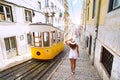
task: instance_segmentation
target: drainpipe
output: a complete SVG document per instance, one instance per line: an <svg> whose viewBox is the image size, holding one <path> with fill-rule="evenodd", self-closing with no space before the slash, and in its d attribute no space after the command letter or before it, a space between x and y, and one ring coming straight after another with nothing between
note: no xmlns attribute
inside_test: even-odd
<svg viewBox="0 0 120 80"><path fill-rule="evenodd" d="M98 6L97 15L96 19L97 17L96 26L96 31L95 29L96 34L94 43L93 52L92 65L94 65L95 53L96 46L96 42L98 35L98 31L99 23L100 11L101 0L98 0Z"/></svg>
<svg viewBox="0 0 120 80"><path fill-rule="evenodd" d="M85 5L84 14L85 12L84 20L85 18L84 22L85 20L84 27L85 25L84 30L84 46L86 49L86 40L85 36L86 28L86 15L87 17L86 12L87 12L86 9L87 11L87 6L86 1L84 1L84 7Z"/></svg>

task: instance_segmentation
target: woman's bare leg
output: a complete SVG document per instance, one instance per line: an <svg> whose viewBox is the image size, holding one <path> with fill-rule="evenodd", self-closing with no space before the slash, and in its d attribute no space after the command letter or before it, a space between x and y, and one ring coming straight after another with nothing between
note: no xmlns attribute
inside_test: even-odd
<svg viewBox="0 0 120 80"><path fill-rule="evenodd" d="M75 72L76 64L76 59L74 59L73 62L73 72Z"/></svg>
<svg viewBox="0 0 120 80"><path fill-rule="evenodd" d="M70 59L70 61L71 71L73 74L74 68L74 59Z"/></svg>

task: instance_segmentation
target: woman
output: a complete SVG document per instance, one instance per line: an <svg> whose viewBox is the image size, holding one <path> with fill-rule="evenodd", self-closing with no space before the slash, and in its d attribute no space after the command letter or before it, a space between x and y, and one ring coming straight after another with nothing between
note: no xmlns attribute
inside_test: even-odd
<svg viewBox="0 0 120 80"><path fill-rule="evenodd" d="M77 43L74 42L76 41L72 38L70 39L65 41L65 42L70 48L69 58L71 67L71 73L74 74L75 74L76 62L76 61L79 56L79 52L78 48L79 50Z"/></svg>

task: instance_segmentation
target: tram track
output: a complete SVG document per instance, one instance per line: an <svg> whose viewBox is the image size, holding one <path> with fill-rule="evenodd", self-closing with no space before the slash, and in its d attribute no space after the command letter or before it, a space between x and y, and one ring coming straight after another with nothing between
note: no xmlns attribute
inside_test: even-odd
<svg viewBox="0 0 120 80"><path fill-rule="evenodd" d="M28 71L32 68L37 67L35 66L40 64L38 63L36 63L36 61L32 59L32 60L25 62L27 63L21 64L20 64L14 67L9 69L4 72L0 73L2 76L0 76L0 80L2 78L4 80L14 80L15 77L19 77L17 76L20 75Z"/></svg>
<svg viewBox="0 0 120 80"><path fill-rule="evenodd" d="M45 80L45 78L47 78L55 67L55 65L56 67L58 63L59 65L59 63L68 51L68 49L69 48L65 47L65 50L59 54L59 55L54 58L56 59L45 61L44 61L32 59L21 64L11 68L4 71L0 72L0 80Z"/></svg>

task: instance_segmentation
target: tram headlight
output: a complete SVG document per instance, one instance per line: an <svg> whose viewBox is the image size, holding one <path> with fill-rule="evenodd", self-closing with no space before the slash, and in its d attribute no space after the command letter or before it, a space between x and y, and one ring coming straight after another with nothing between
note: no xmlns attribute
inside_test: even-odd
<svg viewBox="0 0 120 80"><path fill-rule="evenodd" d="M39 57L40 53L38 50L36 53Z"/></svg>

